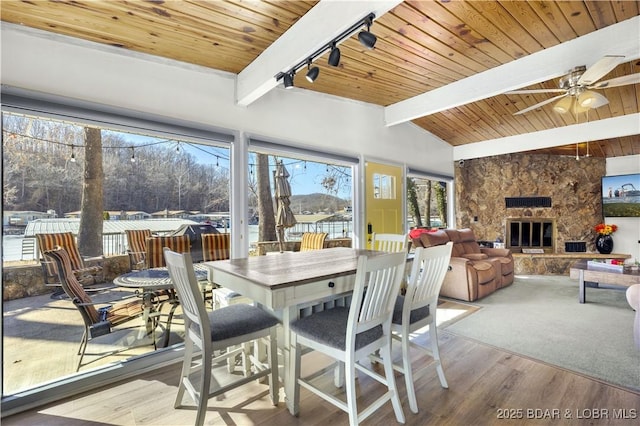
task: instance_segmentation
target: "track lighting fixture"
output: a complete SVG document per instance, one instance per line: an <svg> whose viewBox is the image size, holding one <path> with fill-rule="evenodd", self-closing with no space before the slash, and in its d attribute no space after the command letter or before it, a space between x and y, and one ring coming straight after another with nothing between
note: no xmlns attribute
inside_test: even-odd
<svg viewBox="0 0 640 426"><path fill-rule="evenodd" d="M339 64L341 54L340 49L336 46L336 42L333 42L328 60L328 63L330 66L337 67Z"/></svg>
<svg viewBox="0 0 640 426"><path fill-rule="evenodd" d="M287 71L279 72L275 77L277 82L282 79L285 88L289 88L293 87L293 77L297 71L306 65L308 69L306 77L309 82L314 82L319 75L319 68L316 66L312 66L313 61L330 49L328 60L329 65L335 67L339 66L341 54L338 44L345 39L351 36L363 26L366 26L366 30L362 29L358 34L358 38L361 44L369 49L373 49L377 41L377 37L369 31L375 17L375 13L371 13L362 19L316 51L303 61L296 64Z"/></svg>
<svg viewBox="0 0 640 426"><path fill-rule="evenodd" d="M367 17L364 22L367 27L367 31L363 30L357 35L359 40L362 45L369 49L373 49L377 41L377 37L369 31L372 23L372 18Z"/></svg>
<svg viewBox="0 0 640 426"><path fill-rule="evenodd" d="M293 70L288 73L284 75L284 85L285 89L289 89L293 87L293 81L295 73Z"/></svg>
<svg viewBox="0 0 640 426"><path fill-rule="evenodd" d="M307 65L308 69L308 71L306 75L306 79L310 82L313 83L317 78L319 74L319 68L316 66L311 67L312 63L311 59L308 59Z"/></svg>

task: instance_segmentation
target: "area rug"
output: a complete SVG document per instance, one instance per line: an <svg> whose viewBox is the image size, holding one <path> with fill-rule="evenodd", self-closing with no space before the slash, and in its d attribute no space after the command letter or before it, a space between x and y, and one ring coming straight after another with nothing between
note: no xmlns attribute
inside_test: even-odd
<svg viewBox="0 0 640 426"><path fill-rule="evenodd" d="M479 309L451 323L442 323L441 328L445 331L469 338L518 354L636 391L640 391L640 351L634 348L633 329L634 312L627 303L624 291L611 289L587 289L587 304L578 304L578 282L563 276L517 276L514 284L473 303Z"/></svg>

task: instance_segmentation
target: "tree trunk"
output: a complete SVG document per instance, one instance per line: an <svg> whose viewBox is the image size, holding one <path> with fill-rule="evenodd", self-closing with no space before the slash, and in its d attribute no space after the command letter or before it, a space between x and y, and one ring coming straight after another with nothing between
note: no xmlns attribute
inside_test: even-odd
<svg viewBox="0 0 640 426"><path fill-rule="evenodd" d="M102 162L102 142L100 129L87 127L84 130L85 142L84 173L80 220L80 226L78 236L78 247L82 256L103 256L103 184L104 178Z"/></svg>
<svg viewBox="0 0 640 426"><path fill-rule="evenodd" d="M427 183L426 198L426 225L431 228L431 210L432 188L432 181L428 179Z"/></svg>
<svg viewBox="0 0 640 426"><path fill-rule="evenodd" d="M413 216L416 227L423 227L422 222L415 183L412 178L407 178L407 189L408 207L411 215Z"/></svg>
<svg viewBox="0 0 640 426"><path fill-rule="evenodd" d="M446 193L446 184L443 182L438 182L438 183L435 189L436 195L437 208L441 222L443 227L448 227L446 219L447 206Z"/></svg>
<svg viewBox="0 0 640 426"><path fill-rule="evenodd" d="M269 172L269 166L268 155L264 154L256 154L256 165L258 196L259 228L258 241L277 241L275 223L275 217L271 192Z"/></svg>

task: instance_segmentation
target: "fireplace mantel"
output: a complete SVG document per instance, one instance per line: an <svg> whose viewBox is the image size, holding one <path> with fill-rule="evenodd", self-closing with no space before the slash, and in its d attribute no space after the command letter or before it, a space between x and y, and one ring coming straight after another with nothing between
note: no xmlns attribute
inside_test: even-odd
<svg viewBox="0 0 640 426"><path fill-rule="evenodd" d="M583 259L616 259L623 260L631 258L631 254L624 254L618 253L606 254L584 252L580 253L547 253L535 254L513 253L514 263L514 274L519 275L569 275L571 265L577 261Z"/></svg>

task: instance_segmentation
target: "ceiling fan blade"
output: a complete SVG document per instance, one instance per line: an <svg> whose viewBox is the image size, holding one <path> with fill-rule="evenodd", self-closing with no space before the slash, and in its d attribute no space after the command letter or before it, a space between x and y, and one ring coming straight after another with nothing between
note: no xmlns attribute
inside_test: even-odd
<svg viewBox="0 0 640 426"><path fill-rule="evenodd" d="M621 63L625 56L617 55L609 55L605 56L590 67L584 72L576 84L583 86L592 84L604 76L612 70L619 64Z"/></svg>
<svg viewBox="0 0 640 426"><path fill-rule="evenodd" d="M564 93L566 94L559 95L546 100L529 107L519 111L513 114L514 115L519 115L530 111L538 108L542 106L547 104L564 97L568 95L568 93Z"/></svg>
<svg viewBox="0 0 640 426"><path fill-rule="evenodd" d="M640 73L635 73L637 74L632 74L615 78L597 83L588 87L591 88L599 89L615 87L632 84L636 84L640 83Z"/></svg>
<svg viewBox="0 0 640 426"><path fill-rule="evenodd" d="M567 91L564 89L526 89L524 90L517 90L505 92L504 94L525 94L544 93L563 93Z"/></svg>

